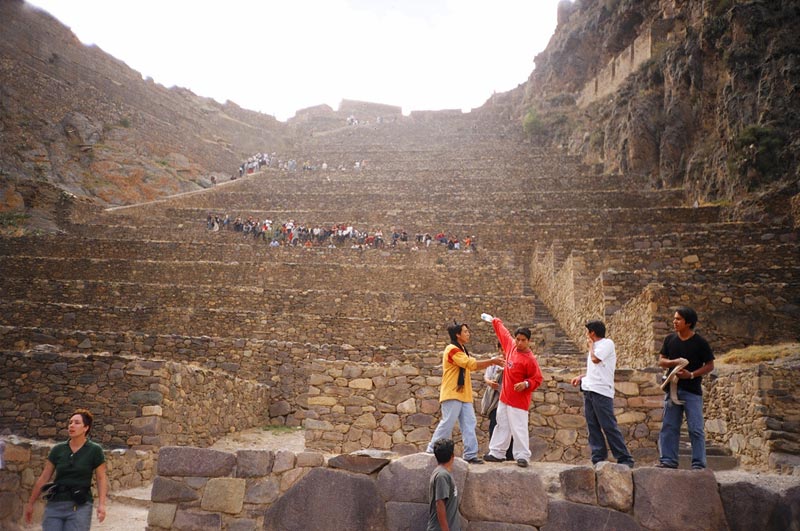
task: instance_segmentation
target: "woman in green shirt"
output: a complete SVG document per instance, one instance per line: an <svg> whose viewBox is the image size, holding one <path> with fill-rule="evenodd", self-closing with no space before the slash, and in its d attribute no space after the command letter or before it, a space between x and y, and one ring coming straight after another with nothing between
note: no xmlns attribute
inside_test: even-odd
<svg viewBox="0 0 800 531"><path fill-rule="evenodd" d="M24 513L25 519L29 525L32 521L34 504L46 483L55 475L55 485L49 490L42 526L43 531L61 531L67 529L86 531L90 530L93 501L91 491L92 472L96 475L98 498L97 516L100 523L105 519L107 488L105 456L101 447L88 439L94 416L86 409L77 409L70 418L68 428L69 440L55 445L50 451L44 470L35 484Z"/></svg>

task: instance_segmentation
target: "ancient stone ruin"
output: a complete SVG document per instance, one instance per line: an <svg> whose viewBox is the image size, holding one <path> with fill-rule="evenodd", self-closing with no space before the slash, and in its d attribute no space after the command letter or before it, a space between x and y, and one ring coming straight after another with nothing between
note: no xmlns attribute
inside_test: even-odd
<svg viewBox="0 0 800 531"><path fill-rule="evenodd" d="M486 310L512 325L530 326L546 382L535 392L530 414L532 468L455 463L464 529L588 529L601 520L616 529L797 529L800 512L797 356L753 366L721 368L704 382L710 471L653 469L664 398L654 358L676 306L689 304L701 315L700 331L719 354L741 346L797 341L799 220L734 221L723 204L698 203L684 188L651 187L631 176L605 172L574 154L532 141L502 108L490 105L471 111L414 112L405 117L394 107L346 100L337 111L323 106L302 112L283 129L274 123L254 151L277 152L276 159L298 161L294 170L279 163L199 189L107 210L67 193L58 198L57 230L0 239L0 430L5 442L0 480L0 526L14 527L53 441L64 437L66 420L74 407L87 407L96 414L94 439L106 447L112 490L152 484L148 530L187 529L419 529L427 516L427 480L435 462L424 451L439 418L438 390L446 324L456 318L473 326L472 353L487 357L495 350L492 329L478 318ZM605 320L618 349L616 416L638 465L634 470L608 463L591 468L580 394L569 383L585 366L583 324L594 317ZM347 239L292 246L276 232L258 238L209 221L215 215L316 227L345 226L384 234L385 246L376 248ZM251 448L229 453L208 448L226 434L266 426L301 427L305 434L305 452ZM786 475L778 486L759 479L723 476L729 468ZM440 232L459 239L460 248L416 238ZM208 146L192 145L192 160L212 159ZM487 448L488 419L480 419L479 442ZM481 374L472 374L474 387L482 391Z"/></svg>

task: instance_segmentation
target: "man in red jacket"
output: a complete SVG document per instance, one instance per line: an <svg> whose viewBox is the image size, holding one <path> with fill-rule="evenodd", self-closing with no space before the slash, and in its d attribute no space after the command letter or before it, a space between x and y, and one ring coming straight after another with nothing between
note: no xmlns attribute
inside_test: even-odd
<svg viewBox="0 0 800 531"><path fill-rule="evenodd" d="M492 324L496 335L502 346L506 362L497 413L497 425L490 441L489 452L484 457L486 462L503 462L512 437L514 441L513 454L518 466L527 468L530 457L528 423L532 392L542 383L543 377L537 361L530 347L531 330L525 327L516 328L513 337L501 320L485 313L480 318Z"/></svg>

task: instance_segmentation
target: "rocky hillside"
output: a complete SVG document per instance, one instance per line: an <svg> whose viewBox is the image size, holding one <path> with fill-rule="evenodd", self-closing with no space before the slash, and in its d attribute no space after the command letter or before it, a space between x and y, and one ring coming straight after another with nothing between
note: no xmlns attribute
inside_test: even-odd
<svg viewBox="0 0 800 531"><path fill-rule="evenodd" d="M17 0L0 1L3 37L0 41L0 173L0 210L13 211L33 183L47 182L75 195L91 197L101 204L124 204L209 185L212 174L218 177L233 175L243 158L262 150L280 151L285 143L285 125L268 116L242 109L232 103L221 104L180 88L168 89L141 75L95 46L83 46L70 30L46 13Z"/></svg>
<svg viewBox="0 0 800 531"><path fill-rule="evenodd" d="M526 84L497 98L496 103L504 103L510 118L526 120L530 135L583 156L588 163L600 163L607 173L619 172L652 188L683 186L698 200L736 206L729 211L736 217L787 219L793 201L797 211L800 151L800 42L797 38L800 4L793 1L708 0L703 2L684 0L565 0L559 7L559 25L546 50L535 58L536 67ZM630 48L638 36L651 29L661 34L651 47L652 56L629 75L616 92L585 105L576 104L580 91L614 59Z"/></svg>

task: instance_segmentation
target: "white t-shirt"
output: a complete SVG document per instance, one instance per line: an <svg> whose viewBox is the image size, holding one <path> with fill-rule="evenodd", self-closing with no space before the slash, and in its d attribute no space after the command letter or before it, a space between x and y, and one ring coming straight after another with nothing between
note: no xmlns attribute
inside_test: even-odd
<svg viewBox="0 0 800 531"><path fill-rule="evenodd" d="M616 358L615 345L613 341L607 338L602 338L594 343L594 355L602 361L599 363L592 363L591 354L587 354L587 363L586 374L581 381L581 390L590 391L612 398L614 397L614 378L616 362Z"/></svg>

